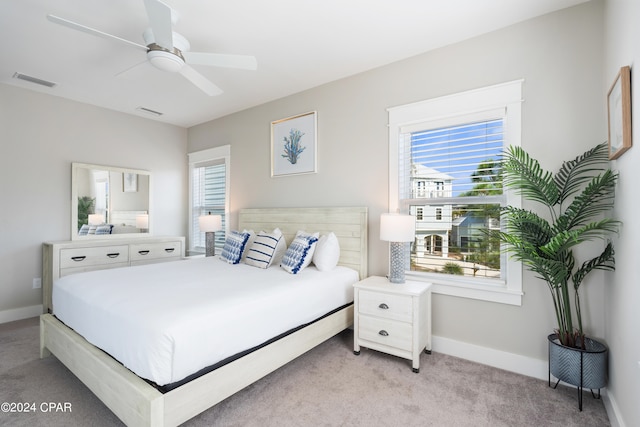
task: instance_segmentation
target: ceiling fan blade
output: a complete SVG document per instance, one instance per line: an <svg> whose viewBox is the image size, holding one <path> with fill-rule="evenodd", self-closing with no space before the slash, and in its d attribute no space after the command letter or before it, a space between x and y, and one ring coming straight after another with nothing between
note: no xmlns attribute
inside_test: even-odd
<svg viewBox="0 0 640 427"><path fill-rule="evenodd" d="M238 69L253 70L257 70L257 61L255 57L243 55L223 54L210 53L188 52L182 52L186 62L190 64L230 68Z"/></svg>
<svg viewBox="0 0 640 427"><path fill-rule="evenodd" d="M52 22L58 24L96 36L107 39L111 40L115 40L137 48L142 50L147 51L147 47L143 45L94 29L54 15L48 14L47 19Z"/></svg>
<svg viewBox="0 0 640 427"><path fill-rule="evenodd" d="M156 44L169 50L173 50L174 46L173 41L172 18L172 9L167 5L158 0L144 0L145 6Z"/></svg>
<svg viewBox="0 0 640 427"><path fill-rule="evenodd" d="M223 90L210 81L187 64L186 64L180 69L180 74L181 74L197 87L210 96L216 96L222 94Z"/></svg>
<svg viewBox="0 0 640 427"><path fill-rule="evenodd" d="M115 78L122 78L130 80L134 80L138 78L144 78L144 75L141 73L147 73L151 71L153 67L147 59L137 63L115 74Z"/></svg>

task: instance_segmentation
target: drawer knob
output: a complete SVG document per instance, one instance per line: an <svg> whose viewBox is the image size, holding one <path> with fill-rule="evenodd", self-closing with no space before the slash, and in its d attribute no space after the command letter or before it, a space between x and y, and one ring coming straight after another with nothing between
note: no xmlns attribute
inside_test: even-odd
<svg viewBox="0 0 640 427"><path fill-rule="evenodd" d="M141 250L137 252L141 255L146 255L151 251L147 250Z"/></svg>
<svg viewBox="0 0 640 427"><path fill-rule="evenodd" d="M384 309L385 310L389 309L389 306L387 304L383 303L382 302L379 306L380 309Z"/></svg>
<svg viewBox="0 0 640 427"><path fill-rule="evenodd" d="M121 254L117 253L109 253L106 255L110 258L115 258L119 256Z"/></svg>
<svg viewBox="0 0 640 427"><path fill-rule="evenodd" d="M380 330L379 333L379 335L383 336L387 336L389 335L387 331L383 330Z"/></svg>
<svg viewBox="0 0 640 427"><path fill-rule="evenodd" d="M87 257L85 256L73 256L75 257L71 257L71 258L73 261L78 262L82 261Z"/></svg>

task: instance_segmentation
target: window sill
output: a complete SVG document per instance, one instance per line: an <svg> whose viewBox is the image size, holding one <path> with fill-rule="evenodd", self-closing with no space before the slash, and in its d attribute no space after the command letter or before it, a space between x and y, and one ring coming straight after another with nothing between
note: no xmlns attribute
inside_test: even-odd
<svg viewBox="0 0 640 427"><path fill-rule="evenodd" d="M472 282L453 278L453 279L446 278L439 274L418 274L410 272L405 272L407 280L427 282L432 283L432 293L486 301L518 306L522 306L522 292L508 289L505 285L490 284L481 280Z"/></svg>

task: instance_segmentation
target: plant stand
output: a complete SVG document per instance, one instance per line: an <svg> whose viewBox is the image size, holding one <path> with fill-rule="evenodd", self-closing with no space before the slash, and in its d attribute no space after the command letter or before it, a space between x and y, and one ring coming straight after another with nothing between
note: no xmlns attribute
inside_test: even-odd
<svg viewBox="0 0 640 427"><path fill-rule="evenodd" d="M558 379L553 388L555 389L561 380L577 387L579 410L582 411L582 396L583 388L590 389L593 397L597 399L601 397L600 389L607 384L607 361L608 349L604 344L585 337L585 349L568 347L560 344L557 334L550 334L548 338L549 344L549 387L551 387L551 375ZM597 388L597 395L593 392Z"/></svg>

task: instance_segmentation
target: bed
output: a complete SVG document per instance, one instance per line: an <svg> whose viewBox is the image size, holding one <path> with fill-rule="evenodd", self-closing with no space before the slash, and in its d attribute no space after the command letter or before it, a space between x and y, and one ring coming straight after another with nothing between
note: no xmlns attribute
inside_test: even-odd
<svg viewBox="0 0 640 427"><path fill-rule="evenodd" d="M182 423L266 375L351 325L353 321L353 305L346 304L288 333L257 347L250 352L205 374L164 392L135 374L57 319L54 302L53 314L41 315L41 357L52 353L60 360L84 383L128 426L174 426ZM278 209L244 209L239 212L238 229L269 230L279 227L289 244L299 229L325 233L334 232L340 244L340 265L357 271L356 277L365 278L367 274L367 208L282 208ZM209 259L178 261L182 264L194 263L194 268Z"/></svg>

